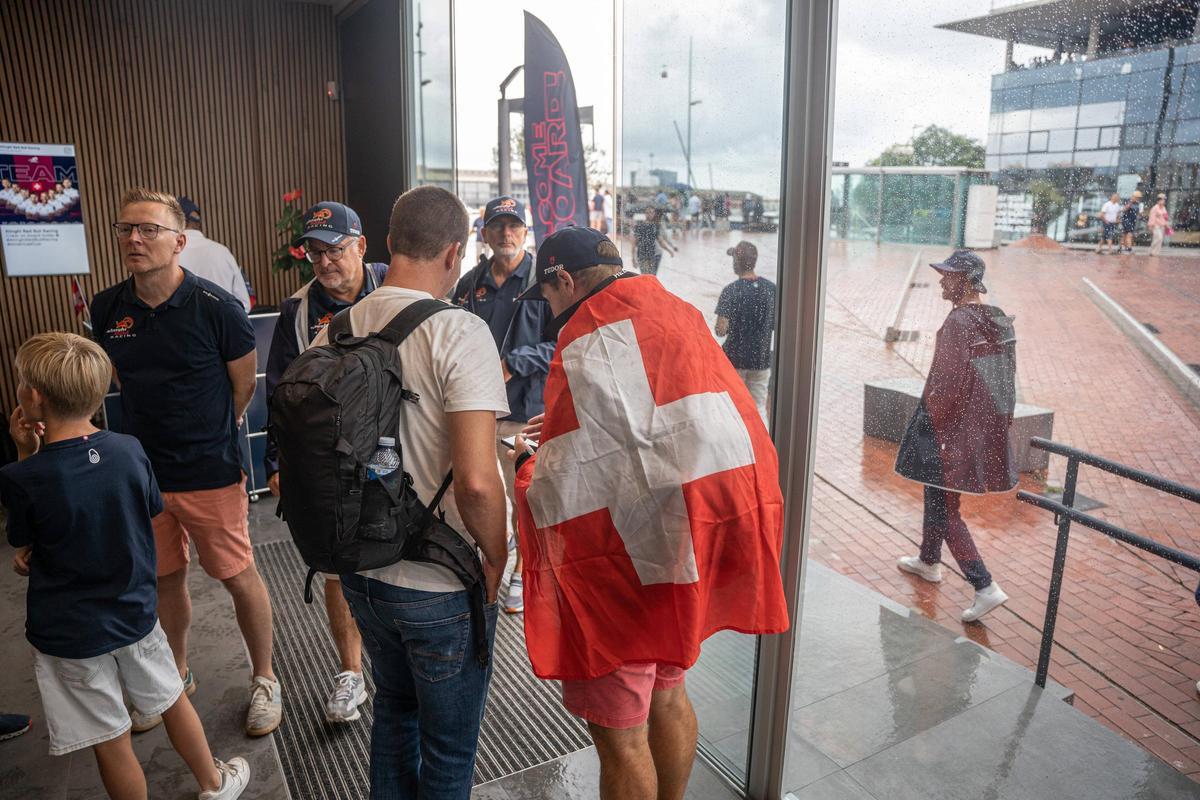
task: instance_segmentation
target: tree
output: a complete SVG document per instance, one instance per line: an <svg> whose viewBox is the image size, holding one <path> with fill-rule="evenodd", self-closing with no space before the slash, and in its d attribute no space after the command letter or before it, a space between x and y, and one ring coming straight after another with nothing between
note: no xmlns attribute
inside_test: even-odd
<svg viewBox="0 0 1200 800"><path fill-rule="evenodd" d="M911 140L911 144L892 144L878 157L867 162L867 166L952 166L983 169L985 149L981 143L936 125L931 125Z"/></svg>
<svg viewBox="0 0 1200 800"><path fill-rule="evenodd" d="M1031 219L1032 233L1045 235L1049 223L1057 217L1066 207L1066 201L1064 196L1052 182L1044 180L1038 180L1030 183L1027 190L1032 199L1032 214Z"/></svg>

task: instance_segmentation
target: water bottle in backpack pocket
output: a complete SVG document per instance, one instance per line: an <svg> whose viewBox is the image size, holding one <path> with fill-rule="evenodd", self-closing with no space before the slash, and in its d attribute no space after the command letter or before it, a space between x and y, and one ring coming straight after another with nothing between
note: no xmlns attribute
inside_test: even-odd
<svg viewBox="0 0 1200 800"><path fill-rule="evenodd" d="M402 545L407 543L410 537L422 528L416 523L424 519L424 511L412 488L412 479L402 468L402 459L395 448L396 440L391 437L379 437L375 451L365 466L365 480L362 484L361 513L354 537L362 540Z"/></svg>

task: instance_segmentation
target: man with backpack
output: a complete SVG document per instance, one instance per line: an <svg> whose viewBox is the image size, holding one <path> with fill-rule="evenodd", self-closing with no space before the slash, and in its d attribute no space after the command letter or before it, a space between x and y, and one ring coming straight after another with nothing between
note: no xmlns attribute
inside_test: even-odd
<svg viewBox="0 0 1200 800"><path fill-rule="evenodd" d="M266 395L268 402L285 370L327 325L336 314L358 302L381 284L387 271L386 263L363 263L367 244L359 217L353 209L340 203L325 201L313 205L303 216L303 233L291 244L304 247L306 259L313 265L314 278L282 302L270 348L265 379ZM325 704L326 720L333 723L352 722L362 717L358 707L367 699L366 685L362 672L361 638L347 606L336 575L325 576L324 595L330 630L339 658L340 672L334 676L334 686ZM268 436L264 464L270 490L278 498L282 488L278 470L277 448L273 439Z"/></svg>
<svg viewBox="0 0 1200 800"><path fill-rule="evenodd" d="M284 374L271 400L271 423L279 448L284 518L311 571L336 571L371 660L376 689L371 751L371 796L468 798L488 683L497 607L494 599L506 560L504 489L495 458L496 419L509 412L498 354L486 322L443 301L460 273L470 223L462 202L444 189L425 185L401 195L392 209L388 231L389 269L382 287L338 315Z"/></svg>

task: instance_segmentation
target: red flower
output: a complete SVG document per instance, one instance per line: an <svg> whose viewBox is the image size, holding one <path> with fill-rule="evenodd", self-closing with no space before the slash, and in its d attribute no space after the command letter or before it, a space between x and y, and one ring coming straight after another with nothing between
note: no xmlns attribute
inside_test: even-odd
<svg viewBox="0 0 1200 800"><path fill-rule="evenodd" d="M298 200L302 197L303 193L301 189L295 189L289 192L288 192L283 195L283 201L289 203Z"/></svg>
<svg viewBox="0 0 1200 800"><path fill-rule="evenodd" d="M303 247L296 247L292 246L294 247L289 247L289 254L297 260L303 260L305 257L305 251Z"/></svg>

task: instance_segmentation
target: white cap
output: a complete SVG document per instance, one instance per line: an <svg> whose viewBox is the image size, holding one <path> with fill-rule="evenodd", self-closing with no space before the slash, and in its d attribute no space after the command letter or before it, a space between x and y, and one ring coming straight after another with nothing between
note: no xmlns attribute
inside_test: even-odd
<svg viewBox="0 0 1200 800"><path fill-rule="evenodd" d="M387 447L394 447L396 443L395 438L391 437L379 437L377 442L378 446Z"/></svg>

